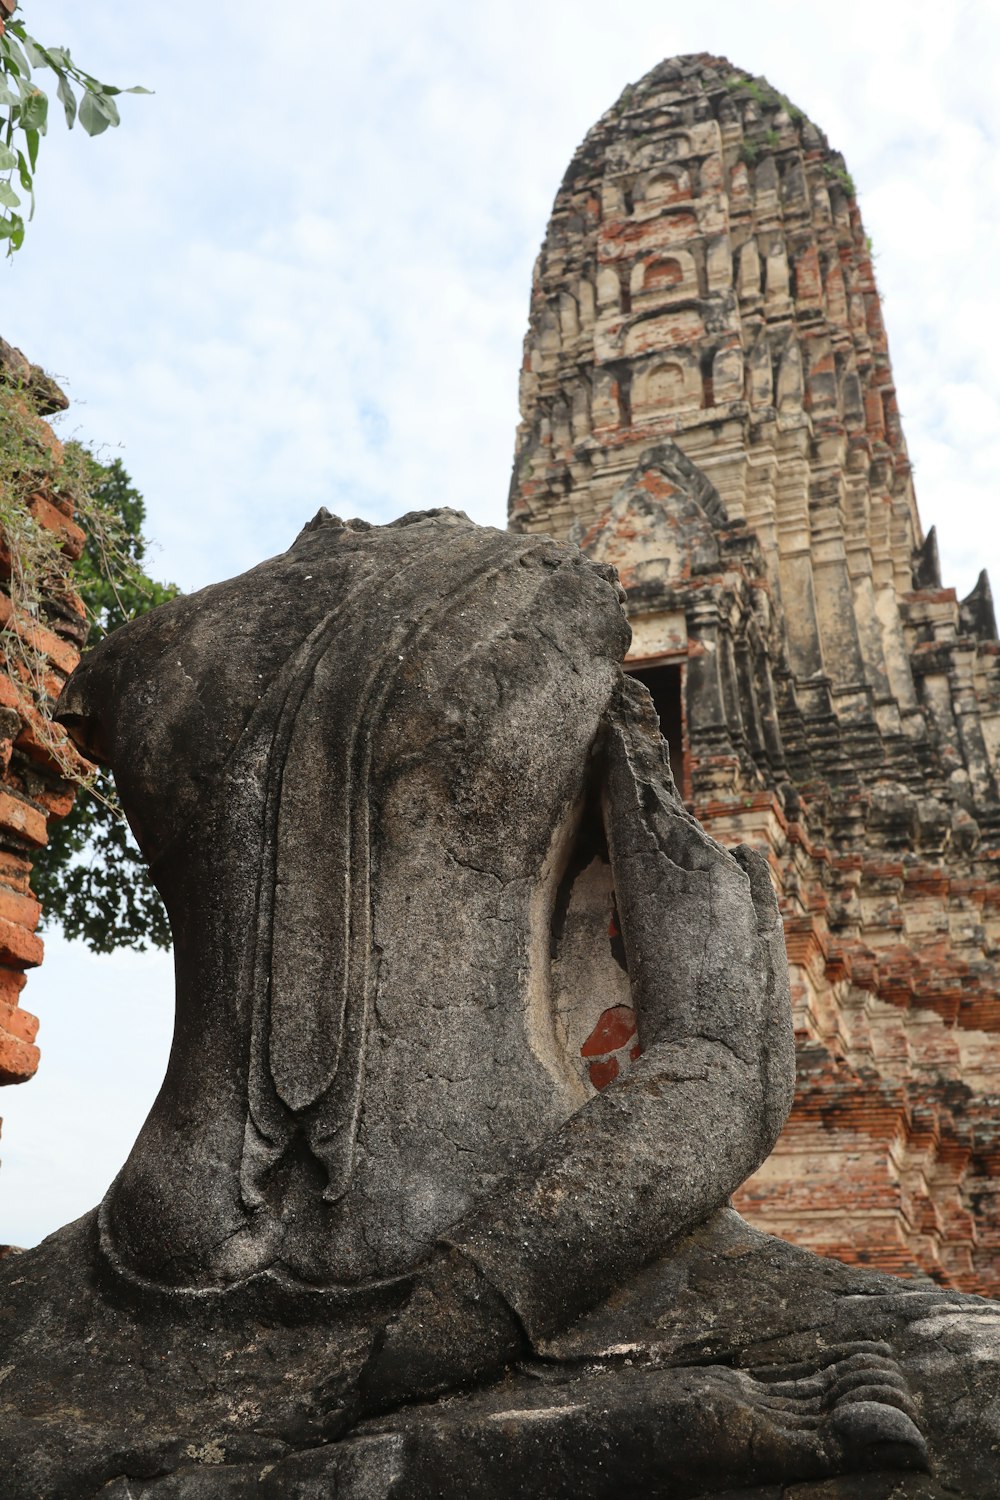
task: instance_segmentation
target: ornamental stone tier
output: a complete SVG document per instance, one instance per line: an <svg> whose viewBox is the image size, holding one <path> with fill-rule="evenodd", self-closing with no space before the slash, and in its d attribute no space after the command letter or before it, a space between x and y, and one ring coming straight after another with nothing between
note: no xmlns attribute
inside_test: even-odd
<svg viewBox="0 0 1000 1500"><path fill-rule="evenodd" d="M562 183L534 275L509 515L515 531L568 537L621 574L633 636L627 666L651 691L686 803L722 843L749 842L768 858L785 924L798 1048L797 1101L776 1152L737 1197L754 1223L821 1252L978 1291L1000 1293L1000 882L996 876L1000 837L1000 653L986 573L966 600L941 584L935 536L920 527L868 242L846 166L817 127L776 90L720 58L702 55L668 60L623 94L586 137Z"/></svg>

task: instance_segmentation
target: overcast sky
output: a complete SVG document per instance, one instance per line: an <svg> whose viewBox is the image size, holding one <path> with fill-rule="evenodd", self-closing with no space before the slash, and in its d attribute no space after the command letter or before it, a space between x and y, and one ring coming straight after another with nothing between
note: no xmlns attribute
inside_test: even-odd
<svg viewBox="0 0 1000 1500"><path fill-rule="evenodd" d="M516 415L516 384L533 262L560 177L583 134L626 86L667 55L708 50L767 78L803 108L845 154L875 251L900 401L925 527L937 522L946 581L967 593L985 564L1000 582L1000 534L994 478L1000 468L1000 293L997 268L1000 219L1000 10L989 0L842 0L834 7L732 0L613 4L608 0L285 0L217 0L197 8L26 0L22 18L42 42L69 45L77 62L107 81L155 88L155 97L124 99L122 127L93 141L54 120L39 159L37 212L21 255L0 270L0 333L57 376L74 402L60 429L120 454L146 498L155 572L188 590L232 574L285 547L319 506L381 522L410 509L448 503L502 526ZM0 1178L0 1242L28 1244L95 1203L119 1166L154 1095L165 1064L171 1021L169 958L128 954L100 960L51 936L44 968L30 980L24 1003L42 1018L43 1063L35 1082L0 1092L4 1129Z"/></svg>

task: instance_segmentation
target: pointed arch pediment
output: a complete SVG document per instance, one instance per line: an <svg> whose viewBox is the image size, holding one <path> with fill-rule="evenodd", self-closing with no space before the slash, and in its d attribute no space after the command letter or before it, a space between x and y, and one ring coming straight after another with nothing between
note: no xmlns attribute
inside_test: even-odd
<svg viewBox="0 0 1000 1500"><path fill-rule="evenodd" d="M615 566L625 587L636 597L665 593L695 575L715 571L721 564L718 530L728 524L727 510L713 485L673 442L666 442L646 450L599 519L580 540L581 547L593 560Z"/></svg>

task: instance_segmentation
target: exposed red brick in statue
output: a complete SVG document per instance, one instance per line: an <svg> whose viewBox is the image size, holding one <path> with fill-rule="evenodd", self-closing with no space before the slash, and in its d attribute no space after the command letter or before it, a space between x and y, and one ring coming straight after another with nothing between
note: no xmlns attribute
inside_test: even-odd
<svg viewBox="0 0 1000 1500"><path fill-rule="evenodd" d="M588 135L563 180L535 272L510 507L511 526L575 538L594 557L619 567L633 630L631 663L653 694L683 794L710 832L725 843L748 842L767 854L784 916L799 1053L796 1108L775 1153L736 1200L755 1223L812 1248L894 1271L921 1272L962 1288L1000 1294L1000 971L1000 794L1000 653L986 575L965 601L941 584L935 539L921 530L868 244L846 165L814 125L764 81L707 55L669 60L625 92Z"/></svg>
<svg viewBox="0 0 1000 1500"><path fill-rule="evenodd" d="M635 1013L630 1007L618 1006L603 1011L594 1029L581 1048L581 1057L588 1058L602 1056L617 1050L625 1045L636 1033L636 1022Z"/></svg>
<svg viewBox="0 0 1000 1500"><path fill-rule="evenodd" d="M635 1012L630 1006L618 1005L605 1009L580 1049L580 1056L586 1061L589 1080L595 1089L601 1090L614 1080L627 1065L642 1053L636 1037L637 1027ZM609 924L613 936L619 936L616 917Z"/></svg>
<svg viewBox="0 0 1000 1500"><path fill-rule="evenodd" d="M52 740L27 689L24 649L40 667L44 691L54 698L77 661L86 626L83 605L75 596L63 593L44 621L27 614L11 602L10 583L12 561L6 537L0 537L0 1085L21 1083L32 1077L39 1064L38 1020L19 1005L27 971L42 962L43 946L36 932L42 908L30 891L32 853L47 842L49 817L64 815L73 803L73 788L60 773L60 764L51 751ZM0 340L0 381L15 391L21 415L34 426L38 440L58 459L62 449L44 417L68 405L63 393L19 352ZM74 521L69 501L53 493L42 475L28 505L37 524L60 538L64 554L74 559L83 551L84 535Z"/></svg>

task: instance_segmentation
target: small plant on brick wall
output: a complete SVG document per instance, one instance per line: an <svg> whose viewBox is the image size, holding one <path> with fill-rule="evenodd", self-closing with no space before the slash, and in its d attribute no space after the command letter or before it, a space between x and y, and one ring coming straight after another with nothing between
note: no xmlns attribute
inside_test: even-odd
<svg viewBox="0 0 1000 1500"><path fill-rule="evenodd" d="M17 695L17 710L66 778L83 784L90 771L51 724L49 714L53 684L50 652L46 652L49 619L73 617L76 599L69 579L75 527L66 494L73 470L45 422L36 413L38 393L16 379L4 378L0 384L0 572L7 577L0 605L3 617L0 639L4 670ZM58 518L55 526L44 524L50 511Z"/></svg>
<svg viewBox="0 0 1000 1500"><path fill-rule="evenodd" d="M169 946L170 934L163 907L128 832L109 780L79 756L50 718L60 681L53 673L48 642L55 635L69 636L81 646L177 593L174 587L153 582L144 571L143 502L118 459L105 466L77 443L59 444L36 411L39 393L18 380L0 380L0 568L7 575L4 625L0 628L1 666L16 692L18 719L61 778L81 793L69 815L50 824L50 844L34 856L33 887L43 903L47 923L57 922L69 938L82 938L94 951L107 952L119 947Z"/></svg>
<svg viewBox="0 0 1000 1500"><path fill-rule="evenodd" d="M828 179L840 186L848 197L855 198L857 193L855 182L844 166L834 161L828 161L823 164L823 172Z"/></svg>
<svg viewBox="0 0 1000 1500"><path fill-rule="evenodd" d="M732 74L724 80L724 87L731 92L738 92L752 99L761 109L782 110L793 124L808 121L803 111L793 104L786 95L777 90L762 78L745 77L738 74Z"/></svg>

